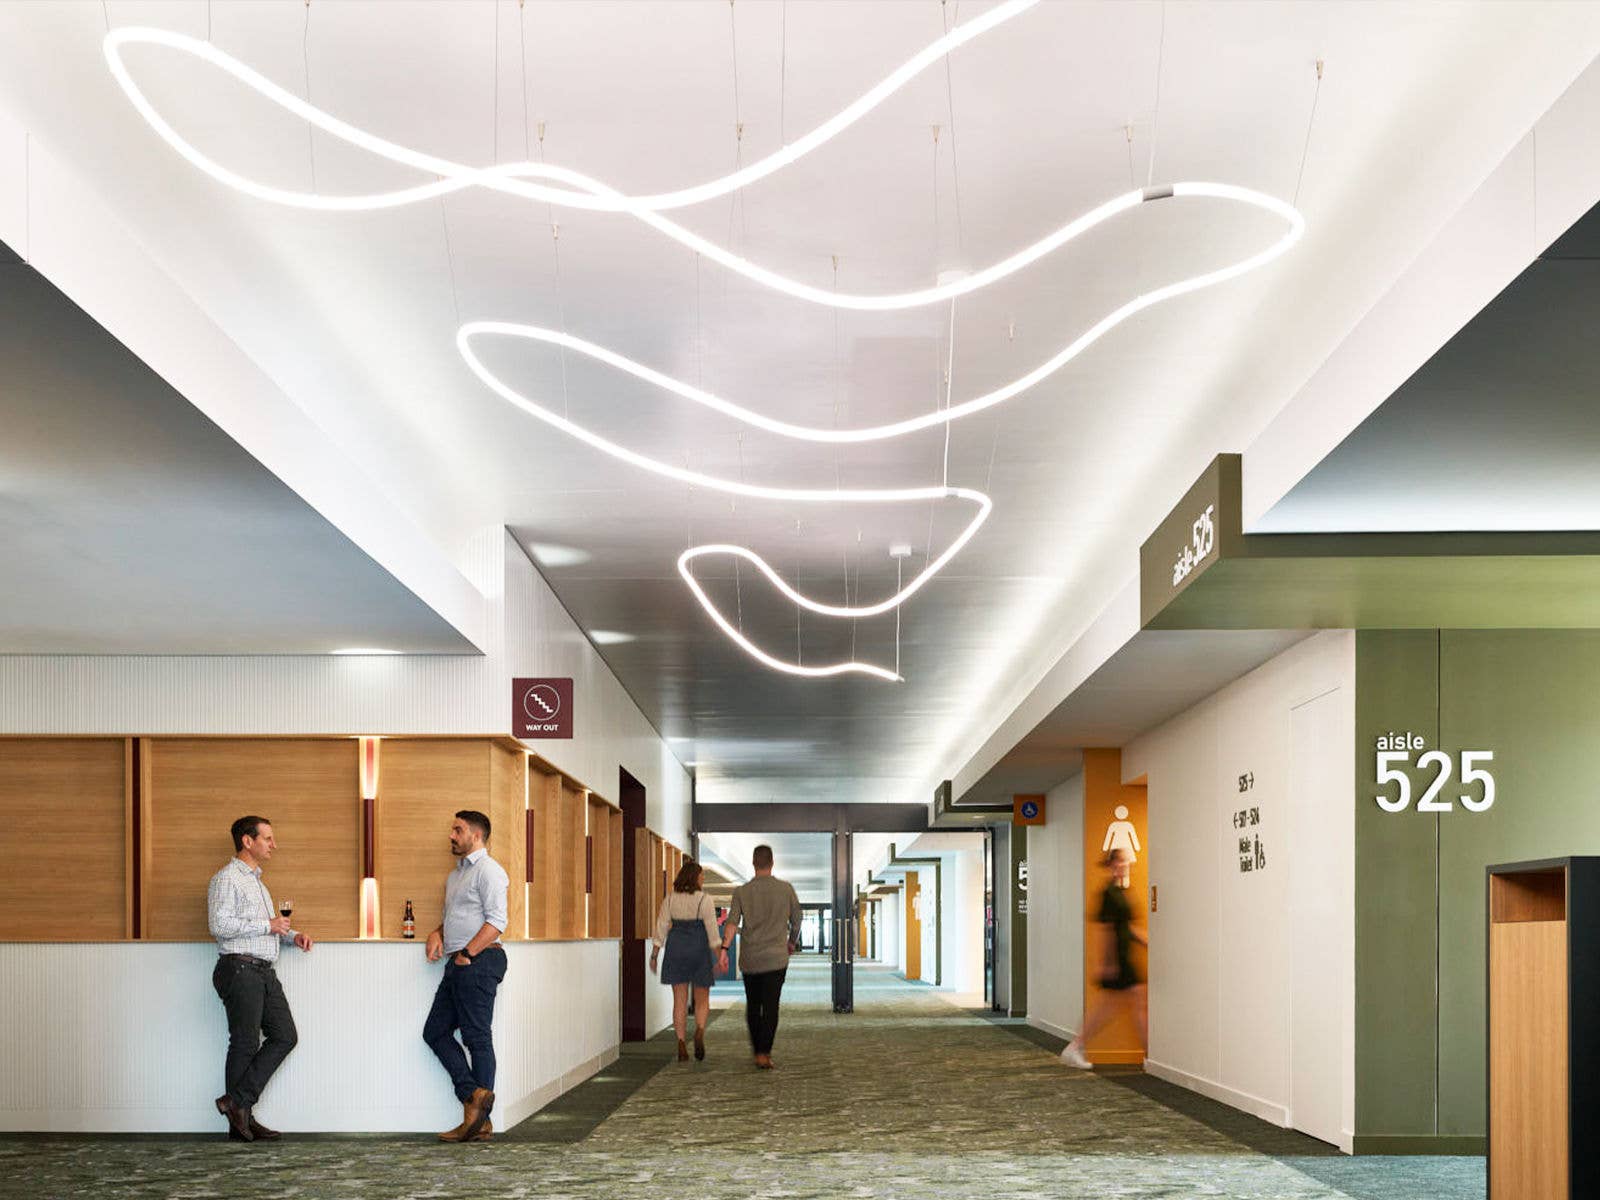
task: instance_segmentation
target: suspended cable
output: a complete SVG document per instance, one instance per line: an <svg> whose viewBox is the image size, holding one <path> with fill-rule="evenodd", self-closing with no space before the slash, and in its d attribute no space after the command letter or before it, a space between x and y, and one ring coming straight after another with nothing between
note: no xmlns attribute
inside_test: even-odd
<svg viewBox="0 0 1600 1200"><path fill-rule="evenodd" d="M1155 160L1159 123L1167 14L1166 0L1162 0L1160 32L1155 82L1155 101L1152 116L1151 137L1147 175L1146 187L1153 186Z"/></svg>
<svg viewBox="0 0 1600 1200"><path fill-rule="evenodd" d="M1306 166L1320 94L1320 90L1324 72L1324 60L1319 57L1315 62L1316 80L1311 108L1309 113L1301 160L1294 191L1293 204L1298 207L1300 193Z"/></svg>
<svg viewBox="0 0 1600 1200"><path fill-rule="evenodd" d="M309 26L310 0L305 0L302 45L305 102L308 106L312 104L309 68ZM308 122L307 130L312 192L319 192L315 154L315 125Z"/></svg>
<svg viewBox="0 0 1600 1200"><path fill-rule="evenodd" d="M956 154L956 128L953 101L952 69L950 56L947 52L944 59L947 99L947 106L952 164L952 195L957 237L957 256L964 261L964 231ZM958 0L953 13L948 14L951 19L947 21L947 0L941 0L941 19L944 36L949 34L951 21L958 18L959 4Z"/></svg>

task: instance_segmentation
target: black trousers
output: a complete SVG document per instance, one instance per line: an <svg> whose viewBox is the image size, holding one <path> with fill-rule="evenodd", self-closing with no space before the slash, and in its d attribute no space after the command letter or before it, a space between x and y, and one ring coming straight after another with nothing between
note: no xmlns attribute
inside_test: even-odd
<svg viewBox="0 0 1600 1200"><path fill-rule="evenodd" d="M746 996L746 1018L754 1055L767 1055L771 1052L779 1019L779 999L786 975L786 968L770 971L744 974L743 979Z"/></svg>
<svg viewBox="0 0 1600 1200"><path fill-rule="evenodd" d="M297 1033L286 998L272 967L220 957L213 973L213 985L225 1008L230 1035L225 1067L226 1094L241 1108L253 1107L273 1074L297 1043Z"/></svg>

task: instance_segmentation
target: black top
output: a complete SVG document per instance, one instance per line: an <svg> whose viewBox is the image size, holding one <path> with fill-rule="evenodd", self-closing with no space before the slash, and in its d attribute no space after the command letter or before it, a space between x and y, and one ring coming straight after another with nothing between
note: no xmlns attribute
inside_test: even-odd
<svg viewBox="0 0 1600 1200"><path fill-rule="evenodd" d="M1115 943L1115 972L1102 981L1102 987L1125 988L1140 982L1131 962L1132 930L1133 911L1126 890L1113 881L1104 889L1098 919L1101 923L1111 925Z"/></svg>

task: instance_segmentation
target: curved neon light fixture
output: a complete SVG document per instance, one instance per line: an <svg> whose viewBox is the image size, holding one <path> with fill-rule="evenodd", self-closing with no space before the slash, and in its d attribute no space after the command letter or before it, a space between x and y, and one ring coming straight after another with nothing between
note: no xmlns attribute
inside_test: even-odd
<svg viewBox="0 0 1600 1200"><path fill-rule="evenodd" d="M1296 208L1262 192L1226 184L1194 182L1131 191L1115 197L996 263L940 286L893 293L840 293L789 278L706 240L659 214L722 196L777 172L856 123L922 71L958 47L1034 6L1039 0L1008 0L936 40L840 112L796 141L742 169L689 188L632 197L568 167L527 162L475 168L399 145L350 125L313 106L206 42L160 29L129 27L107 33L103 47L109 69L131 103L163 141L199 170L236 191L273 204L320 211L368 211L412 204L475 186L561 207L623 213L749 280L805 302L858 311L896 311L953 300L1007 278L1114 217L1152 201L1175 197L1215 198L1252 206L1281 218L1287 227L1276 241L1252 256L1138 295L1114 310L1034 369L987 393L902 421L850 429L823 429L780 421L688 384L586 340L550 328L494 321L469 321L458 330L455 343L467 366L487 388L529 415L616 459L667 478L727 494L804 503L889 503L955 499L975 506L972 518L946 549L888 598L866 605L833 605L814 600L792 587L753 549L729 544L694 546L680 554L677 571L713 622L750 656L777 671L813 678L857 672L896 682L901 676L880 666L853 660L812 667L772 657L753 643L717 608L693 573L692 563L706 556L729 556L749 562L787 599L806 610L836 618L880 616L908 600L966 546L993 510L992 499L978 490L946 486L859 489L778 487L725 479L666 463L612 442L514 390L486 367L472 345L475 337L500 336L534 341L568 349L741 422L781 436L818 442L849 443L887 439L953 421L1017 396L1058 371L1121 323L1154 304L1236 278L1281 256L1303 236L1305 222ZM329 196L271 187L226 168L179 135L140 91L121 57L124 45L157 45L180 51L218 68L271 102L349 145L438 178L428 183L384 192Z"/></svg>

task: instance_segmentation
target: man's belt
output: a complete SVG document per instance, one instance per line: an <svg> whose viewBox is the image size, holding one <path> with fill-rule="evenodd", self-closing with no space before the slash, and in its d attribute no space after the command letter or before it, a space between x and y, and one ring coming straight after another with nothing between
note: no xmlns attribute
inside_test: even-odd
<svg viewBox="0 0 1600 1200"><path fill-rule="evenodd" d="M230 960L263 967L272 967L273 963L268 960L245 954L225 953L218 956L223 960Z"/></svg>

